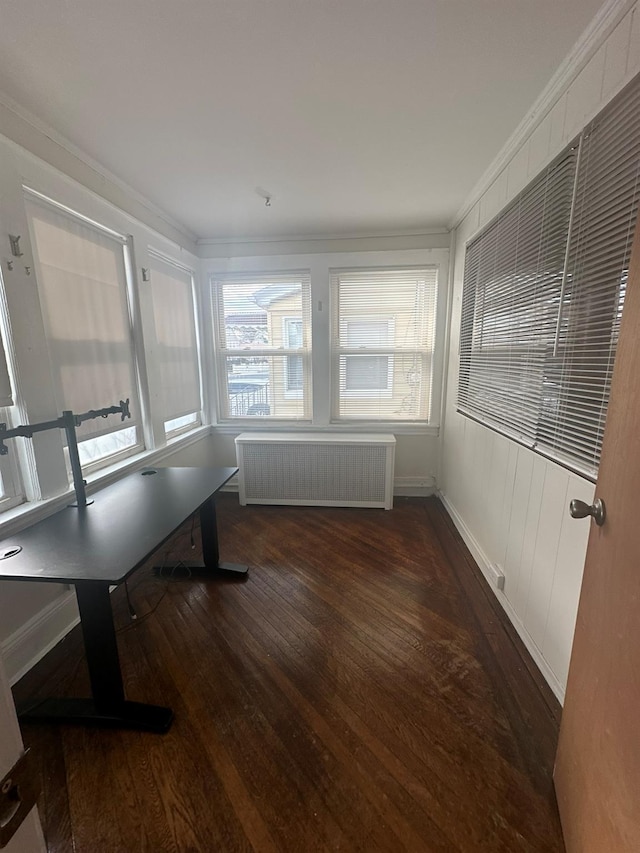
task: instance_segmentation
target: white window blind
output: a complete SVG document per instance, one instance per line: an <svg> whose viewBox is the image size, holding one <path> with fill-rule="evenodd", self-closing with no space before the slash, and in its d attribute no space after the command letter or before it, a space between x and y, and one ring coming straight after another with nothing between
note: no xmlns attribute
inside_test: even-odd
<svg viewBox="0 0 640 853"><path fill-rule="evenodd" d="M567 263L565 288L561 305L555 356L548 360L538 435L539 447L577 464L580 469L593 477L597 474L633 239L640 198L640 83L636 80L612 102L585 130L582 141Z"/></svg>
<svg viewBox="0 0 640 853"><path fill-rule="evenodd" d="M162 388L162 413L164 421L173 421L201 410L200 378L198 346L192 278L190 273L151 253L151 290L154 314L158 357L160 368Z"/></svg>
<svg viewBox="0 0 640 853"><path fill-rule="evenodd" d="M640 156L640 85L633 83L585 130L578 144L571 146L467 246L462 310L459 391L459 410L522 441L527 445L594 480L597 472L634 227L637 215Z"/></svg>
<svg viewBox="0 0 640 853"><path fill-rule="evenodd" d="M124 239L29 195L26 200L36 261L36 272L51 364L52 379L59 411L70 409L77 413L114 405L129 397L132 419L122 423L119 415L85 421L78 429L78 437L84 440L135 425L138 420L137 396L135 392L134 365L128 306L124 257Z"/></svg>
<svg viewBox="0 0 640 853"><path fill-rule="evenodd" d="M546 363L553 349L557 325L578 148L572 146L502 212L466 249L461 329L459 400L460 411L514 433L530 445L535 441Z"/></svg>
<svg viewBox="0 0 640 853"><path fill-rule="evenodd" d="M225 275L212 280L219 410L220 420L242 418L265 418L302 421L311 419L311 325L309 272L303 272Z"/></svg>
<svg viewBox="0 0 640 853"><path fill-rule="evenodd" d="M398 268L398 269L334 270L331 275L332 321L331 343L332 355L332 420L337 421L360 420L395 421L429 421L431 408L433 358L435 342L438 268Z"/></svg>

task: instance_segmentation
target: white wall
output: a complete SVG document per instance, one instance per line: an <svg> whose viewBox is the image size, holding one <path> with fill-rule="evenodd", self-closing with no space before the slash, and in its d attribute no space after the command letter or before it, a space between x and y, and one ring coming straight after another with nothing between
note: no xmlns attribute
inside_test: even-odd
<svg viewBox="0 0 640 853"><path fill-rule="evenodd" d="M491 169L491 179L463 207L464 216L457 226L453 278L448 369L441 469L439 487L445 503L480 566L491 579L490 567L498 565L505 573L504 591L493 589L558 697L563 700L589 529L588 520L570 520L567 509L570 498L593 502L594 485L490 430L456 413L460 321L465 243L513 198L640 69L640 9L618 2L615 12L591 33L589 44L581 51L580 66L565 68L563 81L556 81L544 104L539 104L527 127L499 158L499 167Z"/></svg>

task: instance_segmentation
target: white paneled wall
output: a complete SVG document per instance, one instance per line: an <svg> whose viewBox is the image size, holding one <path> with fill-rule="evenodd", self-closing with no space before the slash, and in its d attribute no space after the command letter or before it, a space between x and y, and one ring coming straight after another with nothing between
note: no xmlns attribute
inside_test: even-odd
<svg viewBox="0 0 640 853"><path fill-rule="evenodd" d="M539 112L539 117L481 195L473 200L457 229L452 292L450 343L441 468L439 486L444 502L490 583L490 567L498 567L505 575L504 590L493 589L559 699L563 700L589 530L589 521L569 518L568 502L573 497L592 503L595 485L456 412L460 315L466 241L502 209L597 113L640 69L640 8L619 6L622 17L609 26L587 54L588 59L556 94L553 102Z"/></svg>

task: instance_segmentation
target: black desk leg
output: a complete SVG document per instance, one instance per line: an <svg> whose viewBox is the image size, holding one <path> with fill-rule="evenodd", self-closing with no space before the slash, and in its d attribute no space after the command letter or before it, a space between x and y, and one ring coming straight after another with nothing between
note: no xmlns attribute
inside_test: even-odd
<svg viewBox="0 0 640 853"><path fill-rule="evenodd" d="M173 717L172 709L125 700L108 584L98 582L80 581L75 584L92 693L92 699L70 698L47 699L19 711L20 718L27 720L34 719L161 732L166 732L170 727Z"/></svg>
<svg viewBox="0 0 640 853"><path fill-rule="evenodd" d="M205 502L200 509L200 521L203 558L205 568L241 574L245 574L249 571L247 565L219 561L219 555L217 517L214 497Z"/></svg>
<svg viewBox="0 0 640 853"><path fill-rule="evenodd" d="M108 585L103 583L77 582L76 593L81 621L87 665L89 673L93 699L97 707L104 708L121 705L125 699Z"/></svg>
<svg viewBox="0 0 640 853"><path fill-rule="evenodd" d="M219 576L246 578L248 571L248 565L219 561L218 532L216 510L214 498L210 497L200 508L200 523L203 558L203 564L189 561L183 561L177 566L173 568L165 567L154 567L154 573L160 576L164 575L175 579L182 578L209 578Z"/></svg>

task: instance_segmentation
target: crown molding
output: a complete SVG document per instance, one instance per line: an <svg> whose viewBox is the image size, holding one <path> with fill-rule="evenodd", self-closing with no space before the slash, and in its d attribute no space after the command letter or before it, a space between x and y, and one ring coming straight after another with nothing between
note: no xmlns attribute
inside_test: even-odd
<svg viewBox="0 0 640 853"><path fill-rule="evenodd" d="M236 237L202 238L196 241L197 246L273 243L292 242L319 242L343 240L376 239L407 237L419 238L437 235L448 234L450 229L444 226L417 230L415 229L394 231L342 233L324 234L294 235L286 235L255 237Z"/></svg>
<svg viewBox="0 0 640 853"><path fill-rule="evenodd" d="M457 227L484 193L507 166L515 154L537 126L539 125L621 20L636 4L637 0L607 0L588 26L534 103L528 113L515 130L491 164L483 174L451 221L449 226L452 230Z"/></svg>
<svg viewBox="0 0 640 853"><path fill-rule="evenodd" d="M4 92L0 91L0 132L8 141L67 177L79 183L97 196L113 205L130 217L158 230L165 225L165 236L172 241L176 241L176 234L193 247L197 244L197 236L182 223L176 220L167 213L87 154L53 128L20 105ZM93 173L94 181L88 184L68 170L57 164L55 156L49 158L40 153L43 145L48 148L54 147L52 153L57 150L78 163L80 168ZM147 216L146 222L130 210L124 210L104 191L109 185L132 200ZM41 145L30 145L24 135L35 134ZM13 120L7 128L7 118ZM169 228L174 234L166 233ZM91 185L94 182L100 190Z"/></svg>

